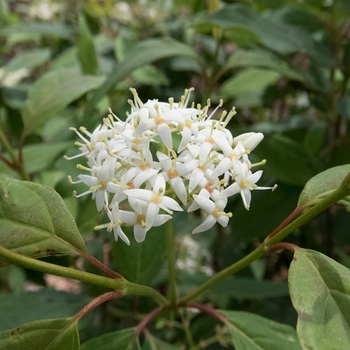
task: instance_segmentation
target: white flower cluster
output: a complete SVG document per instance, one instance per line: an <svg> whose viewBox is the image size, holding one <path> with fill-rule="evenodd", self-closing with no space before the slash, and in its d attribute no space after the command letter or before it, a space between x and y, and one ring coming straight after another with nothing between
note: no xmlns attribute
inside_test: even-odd
<svg viewBox="0 0 350 350"><path fill-rule="evenodd" d="M75 196L79 197L91 193L99 212L105 209L110 222L94 229L106 228L109 232L113 231L116 240L120 237L126 244L131 243L121 228L126 225L134 227L134 237L137 242L142 242L151 227L159 226L172 218L173 211L182 211L181 203L190 212L199 209L205 213L205 219L192 233L207 231L217 222L225 228L232 214L224 211L229 197L240 192L245 208L249 209L252 189L272 189L268 187L258 187L256 183L262 175L262 170L252 173L251 168L255 165L250 163L248 155L263 139L263 133L246 133L234 138L226 126L235 113L233 108L228 114L225 110L217 120L213 116L222 103L209 115L210 100L203 109L200 105L187 107L191 90L186 90L178 104L171 97L167 103L156 100L141 101L135 89L130 89L134 96L134 101L130 100L131 112L125 121L121 120L110 111L108 118L91 133L84 128L80 128L81 133L72 127L84 143L76 143L80 148L81 153L69 159L83 156L87 158L88 167L77 165L88 174L78 176L79 180L71 183L84 183L90 190ZM262 161L258 165L266 163Z"/></svg>

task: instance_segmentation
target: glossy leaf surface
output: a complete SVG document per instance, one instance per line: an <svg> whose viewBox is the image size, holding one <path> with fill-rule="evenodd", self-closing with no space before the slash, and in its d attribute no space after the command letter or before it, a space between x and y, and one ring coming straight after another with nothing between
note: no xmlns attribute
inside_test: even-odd
<svg viewBox="0 0 350 350"><path fill-rule="evenodd" d="M318 252L310 250L297 248L295 251L293 260L290 266L288 279L293 305L298 314L297 332L301 343L304 349L309 349L326 350L330 349L339 350L347 348L350 342L350 270L332 259Z"/></svg>
<svg viewBox="0 0 350 350"><path fill-rule="evenodd" d="M85 251L85 245L78 231L74 220L62 199L52 188L29 182L21 181L7 177L0 177L0 222L1 226L0 243L3 247L29 257L36 258L53 255L62 254L70 254L79 251ZM3 260L0 264L6 264Z"/></svg>

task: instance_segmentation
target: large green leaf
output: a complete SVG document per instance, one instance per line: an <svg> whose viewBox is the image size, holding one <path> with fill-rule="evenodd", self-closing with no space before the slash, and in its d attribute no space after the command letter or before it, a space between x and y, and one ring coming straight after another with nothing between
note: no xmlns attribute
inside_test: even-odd
<svg viewBox="0 0 350 350"><path fill-rule="evenodd" d="M288 78L295 80L302 81L303 79L302 75L290 68L287 63L271 53L266 51L260 50L244 50L240 49L233 53L229 58L227 62L224 67L224 69L234 68L239 67L248 67L252 66L257 67L269 68L275 71Z"/></svg>
<svg viewBox="0 0 350 350"><path fill-rule="evenodd" d="M240 72L236 75L226 81L221 87L219 95L223 97L231 97L235 96L239 94L246 93L257 92L263 90L269 86L273 84L281 77L280 73L272 70L255 68L246 68Z"/></svg>
<svg viewBox="0 0 350 350"><path fill-rule="evenodd" d="M134 343L136 342L135 335L135 328L131 327L133 328L128 328L121 330L109 333L103 335L92 339L82 344L81 350L114 350L118 349L129 350L134 349Z"/></svg>
<svg viewBox="0 0 350 350"><path fill-rule="evenodd" d="M77 45L77 53L80 65L84 74L96 74L97 72L98 65L96 56L96 52L93 40L88 26L83 16L79 16L79 39Z"/></svg>
<svg viewBox="0 0 350 350"><path fill-rule="evenodd" d="M316 47L311 34L295 26L280 22L274 21L267 17L255 12L249 8L238 4L228 5L212 15L207 19L211 22L223 28L228 29L236 27L243 27L248 29L258 36L263 44L264 44L272 50L284 54L288 54L299 51L305 52L314 53Z"/></svg>
<svg viewBox="0 0 350 350"><path fill-rule="evenodd" d="M43 124L50 118L69 104L87 92L91 90L95 89L101 85L105 78L102 77L83 75L73 70L61 68L49 72L45 74L30 88L25 106L23 110L23 119L26 133L30 134Z"/></svg>
<svg viewBox="0 0 350 350"><path fill-rule="evenodd" d="M0 245L8 249L29 257L35 258L61 254L70 254L86 250L84 242L77 228L75 221L59 195L52 188L29 182L21 181L7 177L0 177L0 223L1 227L0 240ZM6 264L4 261L0 261L0 266Z"/></svg>
<svg viewBox="0 0 350 350"><path fill-rule="evenodd" d="M122 62L117 64L115 68L111 73L105 83L98 89L94 93L88 103L82 124L88 127L90 122L92 110L95 105L102 97L106 95L111 88L128 74L137 68L151 62L162 58L180 55L188 56L197 61L200 60L193 48L188 45L184 44L168 38L169 39L148 39L136 44L135 46L128 51Z"/></svg>
<svg viewBox="0 0 350 350"><path fill-rule="evenodd" d="M296 335L295 329L290 326L276 322L258 315L246 312L229 311L223 310L218 310L218 312L227 318L232 325L232 341L236 350L301 350L300 344Z"/></svg>
<svg viewBox="0 0 350 350"><path fill-rule="evenodd" d="M55 350L62 349L76 350L80 349L79 335L77 327L77 322L70 318L63 319L53 319L36 321L25 324L17 328L0 333L0 348L5 350Z"/></svg>
<svg viewBox="0 0 350 350"><path fill-rule="evenodd" d="M112 254L114 262L114 270L118 271L122 271L124 277L129 280L136 283L150 285L153 280L156 279L159 273L162 268L165 254L166 244L165 225L152 228L147 234L145 241L141 243L136 243L132 238L130 247L120 241L114 243L112 250ZM132 235L131 230L124 229L125 233L129 232L129 236Z"/></svg>
<svg viewBox="0 0 350 350"><path fill-rule="evenodd" d="M335 167L326 170L318 174L308 181L305 186L299 197L298 206L311 206L316 204L322 200L335 190L338 189L341 183L344 179L346 175L350 174L350 164L347 164ZM350 196L347 196L338 202L338 204L343 205L347 211L350 211Z"/></svg>
<svg viewBox="0 0 350 350"><path fill-rule="evenodd" d="M264 168L268 169L277 179L291 185L304 186L307 181L322 169L321 163L317 157L312 155L310 152L299 143L285 136L276 134L274 135L266 135L265 138L258 147L254 150L254 154L263 159L266 158L267 162Z"/></svg>
<svg viewBox="0 0 350 350"><path fill-rule="evenodd" d="M2 294L0 297L0 315L7 315L0 321L0 332L17 327L22 324L40 319L60 318L69 317L76 313L86 305L90 300L88 297L76 294L72 294L61 291L57 291L53 289L46 288L36 292L26 292L7 294Z"/></svg>
<svg viewBox="0 0 350 350"><path fill-rule="evenodd" d="M2 67L6 72L12 72L21 69L25 68L30 69L44 64L50 57L50 49L46 48L38 48L40 49L35 49L27 51L15 57L9 61L6 65Z"/></svg>
<svg viewBox="0 0 350 350"><path fill-rule="evenodd" d="M288 280L293 305L298 314L297 332L301 343L304 349L331 350L339 350L348 349L350 342L350 270L328 257L320 253L315 251L297 248L295 251L293 260L290 265Z"/></svg>

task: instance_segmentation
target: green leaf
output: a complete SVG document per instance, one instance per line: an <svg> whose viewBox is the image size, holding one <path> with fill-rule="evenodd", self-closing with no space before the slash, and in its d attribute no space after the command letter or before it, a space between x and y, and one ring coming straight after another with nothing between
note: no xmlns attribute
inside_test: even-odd
<svg viewBox="0 0 350 350"><path fill-rule="evenodd" d="M290 68L287 63L271 53L266 51L258 50L242 50L240 49L233 53L229 58L227 62L224 67L224 69L227 69L239 67L247 67L251 66L258 67L269 68L292 80L303 81L302 75Z"/></svg>
<svg viewBox="0 0 350 350"><path fill-rule="evenodd" d="M45 63L50 57L50 49L46 48L41 48L39 49L35 49L24 52L9 61L6 65L2 67L6 72L12 72L21 69L25 68L29 69L37 67Z"/></svg>
<svg viewBox="0 0 350 350"><path fill-rule="evenodd" d="M180 350L184 348L182 346L178 346L171 344L168 343L150 334L147 334L145 341L142 346L142 350Z"/></svg>
<svg viewBox="0 0 350 350"><path fill-rule="evenodd" d="M30 134L43 124L56 113L63 109L69 104L87 92L96 88L102 84L104 78L100 77L83 75L73 70L60 68L49 72L45 74L30 88L25 106L23 112L23 119L26 133Z"/></svg>
<svg viewBox="0 0 350 350"><path fill-rule="evenodd" d="M0 333L0 348L8 350L54 350L63 349L76 350L80 349L79 335L77 327L77 322L70 318L64 319L53 319L36 321L24 324L20 327Z"/></svg>
<svg viewBox="0 0 350 350"><path fill-rule="evenodd" d="M25 181L21 181L7 177L0 177L0 224L1 228L0 239L0 245L8 249L29 257L36 258L60 254L70 254L86 250L84 242L77 229L75 221L59 195L51 188ZM0 260L0 266L6 265L6 262Z"/></svg>
<svg viewBox="0 0 350 350"><path fill-rule="evenodd" d="M32 144L24 146L23 151L23 158L25 169L27 173L36 173L50 167L54 161L56 159L68 148L73 144L70 142L58 142L50 144Z"/></svg>
<svg viewBox="0 0 350 350"><path fill-rule="evenodd" d="M288 279L291 296L293 305L298 314L297 332L301 343L304 349L330 350L329 349L339 350L348 349L350 341L350 270L328 257L320 253L315 251L297 248L295 251L293 260L290 265Z"/></svg>
<svg viewBox="0 0 350 350"><path fill-rule="evenodd" d="M225 6L219 11L209 16L208 20L222 28L228 29L236 27L244 27L251 31L258 36L263 44L272 50L284 54L288 54L299 51L305 52L310 52L314 53L315 45L311 34L295 26L280 22L274 21L267 17L253 11L250 8L237 4Z"/></svg>
<svg viewBox="0 0 350 350"><path fill-rule="evenodd" d="M134 79L139 83L146 85L154 86L159 85L169 85L169 81L167 77L156 67L152 65L145 65L135 70L132 74Z"/></svg>
<svg viewBox="0 0 350 350"><path fill-rule="evenodd" d="M299 143L283 135L273 134L275 135L265 135L264 139L259 146L254 150L254 154L263 159L267 158L267 162L264 168L269 170L269 172L276 176L277 180L282 181L290 185L304 186L307 181L322 169L322 165L318 158L306 149Z"/></svg>
<svg viewBox="0 0 350 350"><path fill-rule="evenodd" d="M114 270L118 271L122 271L123 275L126 279L139 284L151 285L153 280L157 278L163 266L166 246L165 225L152 228L147 234L145 241L141 243L138 243L131 239L131 245L129 246L120 241L114 243L112 249L112 256L114 260ZM126 228L124 231L128 234L129 238L132 235L131 230Z"/></svg>
<svg viewBox="0 0 350 350"><path fill-rule="evenodd" d="M223 84L219 93L223 98L235 96L239 94L246 93L255 92L263 90L269 86L275 83L281 76L278 72L266 69L248 68L243 70L228 80Z"/></svg>
<svg viewBox="0 0 350 350"><path fill-rule="evenodd" d="M92 75L97 73L98 63L97 61L95 48L91 34L88 26L83 16L79 16L79 39L77 45L77 53L80 65L84 74L92 74Z"/></svg>
<svg viewBox="0 0 350 350"><path fill-rule="evenodd" d="M0 28L0 35L5 36L11 34L15 34L20 33L27 34L32 36L34 34L38 34L42 36L52 36L59 37L70 40L72 33L72 29L68 26L63 24L55 23L57 24L49 23L19 23L19 24L11 26Z"/></svg>
<svg viewBox="0 0 350 350"><path fill-rule="evenodd" d="M276 322L258 315L246 312L229 311L223 310L218 310L218 312L227 318L232 325L232 340L236 350L299 350L301 349L295 330L290 326Z"/></svg>
<svg viewBox="0 0 350 350"><path fill-rule="evenodd" d="M131 327L133 328L128 328L121 330L109 333L103 335L92 339L82 344L81 350L111 350L122 349L129 350L133 349L133 343L136 341L135 336L135 328Z"/></svg>
<svg viewBox="0 0 350 350"><path fill-rule="evenodd" d="M0 297L0 315L7 315L0 321L0 332L4 331L8 329L15 328L22 324L40 319L57 318L62 318L69 317L74 314L84 307L90 300L89 298L80 294L73 294L48 288L47 288L34 292L26 292L7 294L2 294Z"/></svg>
<svg viewBox="0 0 350 350"><path fill-rule="evenodd" d="M299 197L298 206L312 206L316 204L322 200L339 187L344 178L350 173L350 164L346 164L340 166L334 167L326 170L318 174L308 181L305 186ZM350 211L350 196L347 196L338 202L338 204L344 206L347 211Z"/></svg>
<svg viewBox="0 0 350 350"><path fill-rule="evenodd" d="M168 38L169 39L148 39L136 44L134 47L129 50L121 63L117 64L115 68L111 73L103 85L95 91L87 105L82 124L88 126L92 111L93 108L100 99L107 94L111 88L128 74L137 68L151 62L162 58L180 55L188 56L197 61L200 61L196 53L191 46L184 44Z"/></svg>

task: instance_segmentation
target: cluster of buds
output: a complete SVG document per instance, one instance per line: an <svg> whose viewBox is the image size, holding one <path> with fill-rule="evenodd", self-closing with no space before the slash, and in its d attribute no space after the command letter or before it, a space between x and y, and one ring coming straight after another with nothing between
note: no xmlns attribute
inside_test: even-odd
<svg viewBox="0 0 350 350"><path fill-rule="evenodd" d="M145 104L141 101L135 89L130 89L135 99L129 101L132 110L124 122L111 112L92 133L81 127L80 131L73 129L83 142L76 143L81 153L69 159L85 155L88 166L77 165L88 174L78 175L79 180L71 183L84 183L90 189L76 196L77 198L91 193L99 212L105 210L110 222L95 227L96 230L104 228L113 233L116 240L120 237L125 243L130 244L129 239L122 230L122 226L133 226L135 240L140 243L145 239L146 233L153 227L161 225L172 218L173 211L181 211L186 207L188 212L200 210L205 214L205 219L192 233L207 231L217 222L225 228L232 214L224 212L229 197L240 192L245 208L249 209L252 189L274 189L270 187L258 187L256 183L262 175L262 170L252 173L253 166L265 164L264 160L257 164L251 164L247 155L263 140L263 134L250 132L234 137L226 127L228 123L235 114L234 107L228 114L225 110L217 120L213 117L222 103L209 115L210 100L203 109L200 105L187 107L192 89L185 90L180 102L175 103L173 98L169 98L168 102L158 102L158 100L148 100Z"/></svg>

